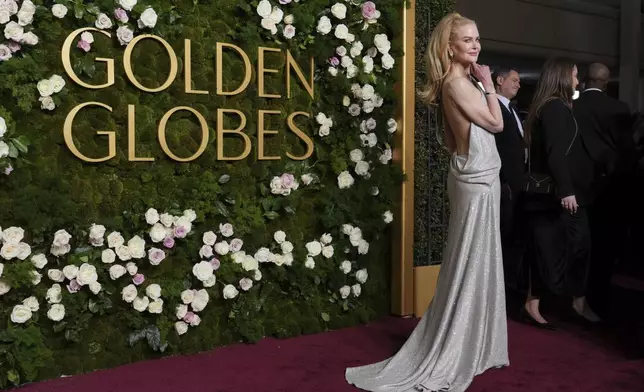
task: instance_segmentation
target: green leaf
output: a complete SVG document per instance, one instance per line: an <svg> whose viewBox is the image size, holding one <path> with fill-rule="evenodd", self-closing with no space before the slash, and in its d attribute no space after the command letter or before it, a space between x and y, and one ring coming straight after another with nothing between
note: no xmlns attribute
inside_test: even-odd
<svg viewBox="0 0 644 392"><path fill-rule="evenodd" d="M261 195L265 197L268 193L268 188L262 183L260 183L259 186Z"/></svg>
<svg viewBox="0 0 644 392"><path fill-rule="evenodd" d="M53 329L55 333L58 333L65 329L67 323L65 320L54 325Z"/></svg>
<svg viewBox="0 0 644 392"><path fill-rule="evenodd" d="M22 143L18 138L13 138L15 139L11 139L10 143L14 145L19 151L23 153L27 153L28 151L28 150L27 146Z"/></svg>
<svg viewBox="0 0 644 392"><path fill-rule="evenodd" d="M82 19L84 15L84 10L82 4L76 3L74 5L75 17L78 19Z"/></svg>
<svg viewBox="0 0 644 392"><path fill-rule="evenodd" d="M87 12L93 15L98 15L100 12L100 10L98 6L94 4L91 4L86 7Z"/></svg>
<svg viewBox="0 0 644 392"><path fill-rule="evenodd" d="M7 372L7 377L8 381L14 384L14 385L18 385L20 382L20 377L18 373L15 369L12 369Z"/></svg>
<svg viewBox="0 0 644 392"><path fill-rule="evenodd" d="M322 314L321 312L321 317L325 322L329 322L330 321L330 317L329 314L323 312Z"/></svg>
<svg viewBox="0 0 644 392"><path fill-rule="evenodd" d="M8 156L12 158L17 158L19 155L19 153L17 149L14 144L10 142L8 145L9 147L9 151Z"/></svg>
<svg viewBox="0 0 644 392"><path fill-rule="evenodd" d="M265 213L264 216L269 219L272 220L273 220L280 216L279 215L277 212L273 211L269 211Z"/></svg>
<svg viewBox="0 0 644 392"><path fill-rule="evenodd" d="M349 302L345 301L343 303L342 309L343 307L343 310L347 311L348 309L348 303Z"/></svg>
<svg viewBox="0 0 644 392"><path fill-rule="evenodd" d="M98 308L97 303L91 298L90 297L88 305L88 309L93 313L97 313L99 309Z"/></svg>
<svg viewBox="0 0 644 392"><path fill-rule="evenodd" d="M320 277L316 275L314 278L314 281L316 285L318 285L322 282L321 281Z"/></svg>
<svg viewBox="0 0 644 392"><path fill-rule="evenodd" d="M222 202L217 200L216 202L215 200L215 207L217 211L218 212L225 217L229 217L229 213L228 209Z"/></svg>
<svg viewBox="0 0 644 392"><path fill-rule="evenodd" d="M88 256L86 255L84 256L79 257L79 260L85 263L89 262L88 261Z"/></svg>
<svg viewBox="0 0 644 392"><path fill-rule="evenodd" d="M231 177L227 174L223 174L219 179L219 183L222 184L224 184L228 182L229 182L230 178Z"/></svg>
<svg viewBox="0 0 644 392"><path fill-rule="evenodd" d="M289 213L291 214L295 214L296 211L295 210L292 206L287 206L283 208L285 209L284 210Z"/></svg>

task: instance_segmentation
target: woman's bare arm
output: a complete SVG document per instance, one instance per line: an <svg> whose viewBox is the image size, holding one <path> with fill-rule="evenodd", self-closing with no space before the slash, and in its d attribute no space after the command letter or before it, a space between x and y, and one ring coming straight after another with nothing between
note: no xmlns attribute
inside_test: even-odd
<svg viewBox="0 0 644 392"><path fill-rule="evenodd" d="M503 131L503 120L499 102L495 94L490 94L486 96L486 103L480 99L481 91L476 88L470 81L464 78L455 78L445 85L445 92L448 99L459 111L467 120L493 133L497 133Z"/></svg>

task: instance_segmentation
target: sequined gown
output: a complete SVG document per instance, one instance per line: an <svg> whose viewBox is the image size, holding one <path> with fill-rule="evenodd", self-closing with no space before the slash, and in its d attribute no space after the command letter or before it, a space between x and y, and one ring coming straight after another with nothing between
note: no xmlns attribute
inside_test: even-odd
<svg viewBox="0 0 644 392"><path fill-rule="evenodd" d="M345 375L348 382L363 390L385 392L438 391L465 392L475 376L491 368L509 365L503 268L499 226L500 216L500 193L499 172L501 163L496 147L494 135L475 124L471 124L468 156L452 154L449 171L448 184L451 211L447 242L434 299L410 337L396 355L379 363L347 369Z"/></svg>

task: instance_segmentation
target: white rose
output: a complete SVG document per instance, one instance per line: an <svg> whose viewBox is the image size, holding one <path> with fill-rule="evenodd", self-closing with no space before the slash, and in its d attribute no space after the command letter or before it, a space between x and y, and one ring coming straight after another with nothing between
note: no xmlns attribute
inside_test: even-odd
<svg viewBox="0 0 644 392"><path fill-rule="evenodd" d="M177 319L181 320L184 318L188 311L188 306L183 304L181 304L176 307L175 315L176 314Z"/></svg>
<svg viewBox="0 0 644 392"><path fill-rule="evenodd" d="M315 267L315 262L313 258L309 257L308 256L305 262L305 267L310 269L314 269Z"/></svg>
<svg viewBox="0 0 644 392"><path fill-rule="evenodd" d="M67 15L68 10L66 6L62 4L54 4L51 10L53 15L54 16L58 18L63 18Z"/></svg>
<svg viewBox="0 0 644 392"><path fill-rule="evenodd" d="M322 245L317 241L313 241L306 244L306 248L309 256L313 256L314 257L319 255L322 251Z"/></svg>
<svg viewBox="0 0 644 392"><path fill-rule="evenodd" d="M351 33L349 33L346 39L346 42L351 43L355 41L355 35Z"/></svg>
<svg viewBox="0 0 644 392"><path fill-rule="evenodd" d="M68 265L63 268L63 273L66 279L71 280L75 279L78 275L79 271L79 267L78 267L74 265Z"/></svg>
<svg viewBox="0 0 644 392"><path fill-rule="evenodd" d="M332 27L331 21L327 16L323 16L318 20L317 30L320 34L325 35L329 33L331 31Z"/></svg>
<svg viewBox="0 0 644 392"><path fill-rule="evenodd" d="M192 270L194 275L198 279L203 282L209 279L213 274L213 267L209 262L205 261L201 261L201 262L194 265Z"/></svg>
<svg viewBox="0 0 644 392"><path fill-rule="evenodd" d="M367 175L369 172L369 163L365 161L360 161L356 163L355 170L358 175L363 176Z"/></svg>
<svg viewBox="0 0 644 392"><path fill-rule="evenodd" d="M367 135L360 135L360 140L361 138L364 147L368 147L370 148L374 147L377 143L377 137L375 133L371 133ZM371 101L366 101L369 102Z"/></svg>
<svg viewBox="0 0 644 392"><path fill-rule="evenodd" d="M373 59L369 56L365 56L362 60L363 62L363 71L368 74L372 73L372 72L374 68L374 63Z"/></svg>
<svg viewBox="0 0 644 392"><path fill-rule="evenodd" d="M157 210L153 208L150 208L146 211L145 216L146 221L149 225L153 225L155 224L160 220L159 215Z"/></svg>
<svg viewBox="0 0 644 392"><path fill-rule="evenodd" d="M39 310L39 303L36 297L34 296L30 296L23 301L23 305L27 307L33 312L35 312Z"/></svg>
<svg viewBox="0 0 644 392"><path fill-rule="evenodd" d="M7 8L0 8L0 24L2 25L8 23L10 20L11 14Z"/></svg>
<svg viewBox="0 0 644 392"><path fill-rule="evenodd" d="M146 257L145 245L145 241L139 236L135 236L128 241L127 249L128 248L132 257L132 258L139 259Z"/></svg>
<svg viewBox="0 0 644 392"><path fill-rule="evenodd" d="M5 142L0 140L0 158L3 158L8 156L9 154L9 147Z"/></svg>
<svg viewBox="0 0 644 392"><path fill-rule="evenodd" d="M260 272L257 268L254 273L254 277L252 277L256 280L254 281L260 281L262 278L261 270Z"/></svg>
<svg viewBox="0 0 644 392"><path fill-rule="evenodd" d="M281 246L282 251L284 254L292 252L294 247L292 243L288 241L286 241L282 243Z"/></svg>
<svg viewBox="0 0 644 392"><path fill-rule="evenodd" d="M391 48L391 44L386 34L377 34L374 38L374 44L380 53L385 54L387 54Z"/></svg>
<svg viewBox="0 0 644 392"><path fill-rule="evenodd" d="M259 2L259 3L256 10L259 16L263 18L268 18L270 15L272 11L272 7L269 1L267 0L263 0Z"/></svg>
<svg viewBox="0 0 644 392"><path fill-rule="evenodd" d="M225 223L227 224L220 224L219 228L221 233L224 237L231 237L234 233L233 226L229 223Z"/></svg>
<svg viewBox="0 0 644 392"><path fill-rule="evenodd" d="M212 287L216 284L217 280L215 275L213 274L210 278L203 282L203 286L207 288Z"/></svg>
<svg viewBox="0 0 644 392"><path fill-rule="evenodd" d="M291 14L284 16L284 23L288 25L292 25L294 22L294 16Z"/></svg>
<svg viewBox="0 0 644 392"><path fill-rule="evenodd" d="M96 28L101 29L109 29L113 26L111 19L104 13L99 13L96 18L95 24Z"/></svg>
<svg viewBox="0 0 644 392"><path fill-rule="evenodd" d="M5 134L7 130L6 122L4 118L0 117L0 138L2 138ZM0 228L0 238L2 237L1 235L2 231Z"/></svg>
<svg viewBox="0 0 644 392"><path fill-rule="evenodd" d="M5 294L11 290L11 286L5 281L6 280L0 279L0 295L4 295Z"/></svg>
<svg viewBox="0 0 644 392"><path fill-rule="evenodd" d="M158 314L162 313L164 300L163 302L163 300L159 298L154 300L149 303L148 308L148 312L152 314Z"/></svg>
<svg viewBox="0 0 644 392"><path fill-rule="evenodd" d="M119 232L113 232L109 234L107 238L108 242L108 247L111 248L116 248L124 244L125 240Z"/></svg>
<svg viewBox="0 0 644 392"><path fill-rule="evenodd" d="M22 324L28 321L32 316L32 312L28 306L22 305L16 305L13 309L11 315L11 321L15 323Z"/></svg>
<svg viewBox="0 0 644 392"><path fill-rule="evenodd" d="M363 100L371 100L375 95L375 90L373 86L369 84L365 84L362 88L362 92L361 96Z"/></svg>
<svg viewBox="0 0 644 392"><path fill-rule="evenodd" d="M202 289L198 291L197 291L194 296L194 300L192 301L191 306L194 312L199 312L203 310L207 305L209 301L209 296L206 290Z"/></svg>
<svg viewBox="0 0 644 392"><path fill-rule="evenodd" d="M395 59L388 53L384 55L383 56L381 60L383 69L392 69L395 63Z"/></svg>
<svg viewBox="0 0 644 392"><path fill-rule="evenodd" d="M360 55L363 49L364 48L362 43L359 41L353 43L350 50L350 54L352 57L356 57Z"/></svg>
<svg viewBox="0 0 644 392"><path fill-rule="evenodd" d="M358 253L364 255L368 253L369 249L369 244L366 240L362 239L364 240L360 240L358 246Z"/></svg>
<svg viewBox="0 0 644 392"><path fill-rule="evenodd" d="M213 257L213 249L211 246L207 245L203 245L200 250L199 253L200 257L203 258L210 258L212 255Z"/></svg>
<svg viewBox="0 0 644 392"><path fill-rule="evenodd" d="M90 242L93 246L100 247L98 246L103 246L104 240L104 235L106 231L105 227L102 225L91 224L93 225L90 227L89 236Z"/></svg>
<svg viewBox="0 0 644 392"><path fill-rule="evenodd" d="M360 284L353 284L355 285L351 286L351 290L352 292L355 297L359 297L361 293L361 288Z"/></svg>
<svg viewBox="0 0 644 392"><path fill-rule="evenodd" d="M128 26L122 25L124 26L119 26L119 27L116 31L117 38L119 42L122 46L124 46L131 42L134 37L134 33Z"/></svg>
<svg viewBox="0 0 644 392"><path fill-rule="evenodd" d="M340 24L336 26L334 34L336 38L341 39L345 39L348 37L349 33L348 28L345 24Z"/></svg>
<svg viewBox="0 0 644 392"><path fill-rule="evenodd" d="M2 263L0 263L0 277L2 276L4 269L4 264Z"/></svg>
<svg viewBox="0 0 644 392"><path fill-rule="evenodd" d="M301 176L301 180L304 185L308 185L313 181L313 177L309 174L304 174Z"/></svg>
<svg viewBox="0 0 644 392"><path fill-rule="evenodd" d="M17 227L10 227L2 231L2 239L5 243L16 244L20 243L24 238L24 229Z"/></svg>
<svg viewBox="0 0 644 392"><path fill-rule="evenodd" d="M48 262L44 254L40 253L35 255L31 258L31 261L35 268L40 269L42 269Z"/></svg>
<svg viewBox="0 0 644 392"><path fill-rule="evenodd" d="M122 289L122 298L125 302L129 303L133 302L136 297L137 297L138 293L136 286L132 284L130 284Z"/></svg>
<svg viewBox="0 0 644 392"><path fill-rule="evenodd" d="M128 262L126 265L126 271L132 276L136 275L138 271L138 267L135 263L131 262Z"/></svg>
<svg viewBox="0 0 644 392"><path fill-rule="evenodd" d="M162 213L160 216L160 220L163 225L167 227L169 227L174 223L174 219L170 214L166 213Z"/></svg>
<svg viewBox="0 0 644 392"><path fill-rule="evenodd" d="M339 289L342 299L346 299L350 294L351 290L349 286L346 285L342 287Z"/></svg>
<svg viewBox="0 0 644 392"><path fill-rule="evenodd" d="M328 125L324 125L319 128L319 132L318 132L321 137L328 136L330 133L330 127L326 126Z"/></svg>
<svg viewBox="0 0 644 392"><path fill-rule="evenodd" d="M41 282L42 278L42 274L39 273L35 271L31 271L32 279L31 283L35 286L39 284Z"/></svg>
<svg viewBox="0 0 644 392"><path fill-rule="evenodd" d="M397 123L395 119L391 118L387 121L388 132L391 133L392 133L396 132L397 128Z"/></svg>
<svg viewBox="0 0 644 392"><path fill-rule="evenodd" d="M0 250L0 256L6 260L10 260L17 257L20 253L20 249L19 244L17 244L5 243Z"/></svg>
<svg viewBox="0 0 644 392"><path fill-rule="evenodd" d="M111 266L109 270L110 277L112 280L116 280L123 276L128 271L121 265L117 264L112 266Z"/></svg>
<svg viewBox="0 0 644 392"><path fill-rule="evenodd" d="M295 35L296 31L295 27L289 24L285 26L283 30L283 34L286 39L292 39Z"/></svg>
<svg viewBox="0 0 644 392"><path fill-rule="evenodd" d="M152 241L152 242L157 243L163 241L166 237L168 233L168 229L163 225L159 223L155 223L153 227L150 229L150 233L149 234Z"/></svg>
<svg viewBox="0 0 644 392"><path fill-rule="evenodd" d="M341 65L345 68L349 67L349 66L353 65L353 60L348 56L343 56L341 59Z"/></svg>
<svg viewBox="0 0 644 392"><path fill-rule="evenodd" d="M182 321L179 321L175 323L175 329L178 335L182 335L188 332L188 324Z"/></svg>
<svg viewBox="0 0 644 392"><path fill-rule="evenodd" d="M93 282L89 284L89 288L92 293L97 295L101 290L102 289L102 285L100 283L96 282Z"/></svg>
<svg viewBox="0 0 644 392"><path fill-rule="evenodd" d="M203 234L203 243L210 246L214 246L216 242L217 238L217 235L212 231L208 231Z"/></svg>
<svg viewBox="0 0 644 392"><path fill-rule="evenodd" d="M327 245L331 243L333 239L331 235L332 234L326 233L321 236L320 241L322 244Z"/></svg>
<svg viewBox="0 0 644 392"><path fill-rule="evenodd" d="M362 240L362 232L360 228L356 227L352 228L349 234L350 237L350 241L353 246L358 246L359 241Z"/></svg>
<svg viewBox="0 0 644 392"><path fill-rule="evenodd" d="M47 313L47 317L51 320L55 322L57 322L63 320L65 316L65 309L64 305L60 304L53 304L50 308Z"/></svg>
<svg viewBox="0 0 644 392"><path fill-rule="evenodd" d="M77 281L81 286L88 285L97 281L98 279L97 271L95 266L85 263L80 266L78 273Z"/></svg>
<svg viewBox="0 0 644 392"><path fill-rule="evenodd" d="M253 282L251 279L247 278L241 278L239 282L241 290L248 291L253 286Z"/></svg>
<svg viewBox="0 0 644 392"><path fill-rule="evenodd" d="M38 44L39 40L38 36L37 36L32 32L28 32L23 34L20 40L20 43L31 46Z"/></svg>
<svg viewBox="0 0 644 392"><path fill-rule="evenodd" d="M323 256L328 259L329 258L333 257L334 253L334 249L333 246L329 245L328 245L323 248L322 253Z"/></svg>
<svg viewBox="0 0 644 392"><path fill-rule="evenodd" d="M337 179L339 188L343 189L351 187L354 183L354 179L351 174L347 171L343 171L338 177Z"/></svg>
<svg viewBox="0 0 644 392"><path fill-rule="evenodd" d="M118 0L118 4L124 9L128 11L131 11L137 3L137 0Z"/></svg>
<svg viewBox="0 0 644 392"><path fill-rule="evenodd" d="M62 289L60 285L58 284L53 284L48 290L46 294L46 299L50 304L54 304L59 303L62 301Z"/></svg>
<svg viewBox="0 0 644 392"><path fill-rule="evenodd" d="M17 15L18 17L18 23L22 26L26 26L30 25L33 21L34 13L23 10L20 10Z"/></svg>
<svg viewBox="0 0 644 392"><path fill-rule="evenodd" d="M361 149L355 149L350 152L350 160L357 163L358 162L363 160L364 159L364 155Z"/></svg>
<svg viewBox="0 0 644 392"><path fill-rule="evenodd" d="M224 255L228 254L230 250L229 244L226 242L224 241L218 242L220 243L215 244L214 249L216 253L223 256Z"/></svg>
<svg viewBox="0 0 644 392"><path fill-rule="evenodd" d="M259 266L258 260L257 260L253 257L249 255L246 255L242 261L242 267L245 271L249 271L258 270Z"/></svg>
<svg viewBox="0 0 644 392"><path fill-rule="evenodd" d="M101 254L101 258L102 262L106 264L110 264L114 263L116 259L116 255L114 251L111 249L104 249Z"/></svg>
<svg viewBox="0 0 644 392"><path fill-rule="evenodd" d="M223 297L226 299L232 299L236 297L239 293L237 289L232 285L226 285L223 290Z"/></svg>
<svg viewBox="0 0 644 392"><path fill-rule="evenodd" d="M161 289L160 285L156 284L150 284L146 289L146 293L149 298L155 300L161 297Z"/></svg>
<svg viewBox="0 0 644 392"><path fill-rule="evenodd" d="M131 259L131 255L130 251L127 246L121 245L116 248L116 253L117 255L121 261L127 261Z"/></svg>
<svg viewBox="0 0 644 392"><path fill-rule="evenodd" d="M346 18L347 8L344 4L340 3L336 3L331 7L331 11L334 16L339 19L344 19Z"/></svg>
<svg viewBox="0 0 644 392"><path fill-rule="evenodd" d="M24 33L24 27L19 24L13 21L12 21L5 25L4 32L5 38L18 42L20 41Z"/></svg>
<svg viewBox="0 0 644 392"><path fill-rule="evenodd" d="M65 278L64 274L61 270L57 269L52 269L48 270L48 275L49 279L55 282L59 282L59 283L63 282Z"/></svg>
<svg viewBox="0 0 644 392"><path fill-rule="evenodd" d="M386 224L391 223L393 220L393 213L390 211L386 211L383 215L383 219Z"/></svg>
<svg viewBox="0 0 644 392"><path fill-rule="evenodd" d="M158 265L164 260L166 256L165 252L161 249L155 248L150 248L148 251L148 258L150 262L151 265Z"/></svg>
<svg viewBox="0 0 644 392"><path fill-rule="evenodd" d="M238 252L242 249L243 245L243 241L241 239L235 238L236 239L232 239L230 243L230 251L233 252Z"/></svg>
<svg viewBox="0 0 644 392"><path fill-rule="evenodd" d="M263 28L272 32L270 33L274 35L277 33L277 27L275 23L269 18L263 18L260 23Z"/></svg>
<svg viewBox="0 0 644 392"><path fill-rule="evenodd" d="M348 274L351 270L351 266L352 268L351 262L347 260L345 260L341 263L340 268L340 269L344 274Z"/></svg>
<svg viewBox="0 0 644 392"><path fill-rule="evenodd" d="M184 290L181 294L181 299L184 304L190 304L193 302L195 295L194 291L192 290Z"/></svg>
<svg viewBox="0 0 644 392"><path fill-rule="evenodd" d="M154 28L157 22L158 16L156 12L155 12L153 8L147 8L141 15L138 21L138 27L141 28L147 27L150 28Z"/></svg>
<svg viewBox="0 0 644 392"><path fill-rule="evenodd" d="M133 301L133 308L139 312L144 312L148 307L150 303L149 298L146 296L142 297L136 297Z"/></svg>
<svg viewBox="0 0 644 392"><path fill-rule="evenodd" d="M31 247L26 243L22 242L17 245L18 253L17 258L21 260L25 260L31 253Z"/></svg>

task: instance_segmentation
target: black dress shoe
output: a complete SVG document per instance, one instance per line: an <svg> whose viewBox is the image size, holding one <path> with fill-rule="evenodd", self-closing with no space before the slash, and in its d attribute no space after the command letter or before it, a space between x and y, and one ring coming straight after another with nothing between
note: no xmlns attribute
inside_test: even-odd
<svg viewBox="0 0 644 392"><path fill-rule="evenodd" d="M541 323L534 319L528 312L525 307L521 307L520 314L521 321L526 324L536 327L540 329L551 331L556 331L557 329L555 326L549 323Z"/></svg>

